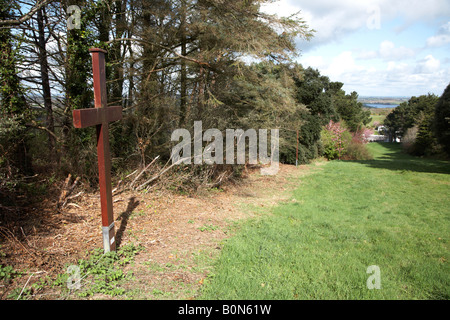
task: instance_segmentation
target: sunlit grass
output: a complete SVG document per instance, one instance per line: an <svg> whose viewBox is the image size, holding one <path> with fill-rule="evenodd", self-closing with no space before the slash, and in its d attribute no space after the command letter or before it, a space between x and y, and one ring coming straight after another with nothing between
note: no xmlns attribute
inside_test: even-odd
<svg viewBox="0 0 450 320"><path fill-rule="evenodd" d="M303 179L293 194L292 201L280 205L257 218L243 223L236 235L227 242L208 282L203 289L201 298L208 299L448 299L450 295L450 270L448 262L450 257L448 245L450 209L450 163L441 161L416 158L400 153L399 146L391 144L371 144L370 148L376 159L369 161L336 161L328 163L323 169ZM368 277L367 268L372 265L379 266L381 273L381 289L368 290L366 283Z"/></svg>

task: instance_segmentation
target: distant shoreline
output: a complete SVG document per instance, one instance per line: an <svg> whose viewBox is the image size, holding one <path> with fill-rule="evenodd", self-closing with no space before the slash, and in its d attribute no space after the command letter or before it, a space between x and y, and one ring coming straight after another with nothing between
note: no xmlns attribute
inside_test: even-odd
<svg viewBox="0 0 450 320"><path fill-rule="evenodd" d="M401 104L402 102L406 102L411 98L407 97L359 97L358 102L360 102L364 104L365 105L370 104L368 105L383 105L388 107L391 106L397 106ZM377 108L377 106L373 107Z"/></svg>
<svg viewBox="0 0 450 320"><path fill-rule="evenodd" d="M363 107L371 109L392 109L397 107L398 105L399 104L395 104L379 103L363 103Z"/></svg>
<svg viewBox="0 0 450 320"><path fill-rule="evenodd" d="M399 103L393 102L368 102L358 101L364 104L368 104L381 105L399 105Z"/></svg>

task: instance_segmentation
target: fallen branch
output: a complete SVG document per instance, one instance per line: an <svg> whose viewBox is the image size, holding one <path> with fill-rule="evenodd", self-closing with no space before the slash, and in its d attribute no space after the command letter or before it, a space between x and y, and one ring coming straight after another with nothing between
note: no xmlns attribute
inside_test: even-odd
<svg viewBox="0 0 450 320"><path fill-rule="evenodd" d="M221 186L224 181L224 177L227 176L226 177L225 181L229 179L233 174L231 171L231 173L226 176L227 173L226 171L222 173L216 181L216 182L209 184L206 185L210 188L215 188Z"/></svg>
<svg viewBox="0 0 450 320"><path fill-rule="evenodd" d="M70 187L71 181L71 174L69 174L65 181L62 191L57 204L57 208L58 210L63 208L66 204L68 200L72 199L82 194L83 193L80 193L75 196L71 198L70 199L70 195L78 184L79 180L80 182L80 177L77 177L72 185Z"/></svg>
<svg viewBox="0 0 450 320"><path fill-rule="evenodd" d="M131 183L130 186L130 188L134 188L133 187L137 180L141 177L144 172L148 170L149 167L155 163L155 161L160 157L159 155L153 159L150 164L147 165L135 178Z"/></svg>
<svg viewBox="0 0 450 320"><path fill-rule="evenodd" d="M31 120L32 126L30 126L30 127L38 129L45 131L49 134L53 136L53 137L56 141L60 142L61 140L56 134L47 128L42 126L38 125L36 121L32 120L32 122Z"/></svg>
<svg viewBox="0 0 450 320"><path fill-rule="evenodd" d="M82 195L83 193L84 195L84 191L82 191L77 194L66 198L66 200L70 200L78 197Z"/></svg>
<svg viewBox="0 0 450 320"><path fill-rule="evenodd" d="M31 252L26 248L22 242L18 240L15 236L8 228L0 226L0 234L2 234L7 238L8 238L14 242L16 242L29 254L34 257L36 257L36 254L32 252Z"/></svg>
<svg viewBox="0 0 450 320"><path fill-rule="evenodd" d="M78 208L81 209L81 206L78 205L74 203L70 203L66 206L73 206Z"/></svg>
<svg viewBox="0 0 450 320"><path fill-rule="evenodd" d="M123 181L124 180L120 180L117 185L116 188L114 188L111 192L113 195L115 191L116 192L119 188Z"/></svg>
<svg viewBox="0 0 450 320"><path fill-rule="evenodd" d="M82 191L77 194L69 197L66 197L66 198L61 206L61 208L64 208L66 206L68 201L76 198L80 196L85 193ZM69 205L72 205L77 207L80 208L81 208L80 206L72 203L67 204Z"/></svg>
<svg viewBox="0 0 450 320"><path fill-rule="evenodd" d="M186 159L181 159L171 165L167 168L161 171L161 172L154 176L150 179L146 181L135 189L138 191L142 189L149 184L159 178L173 167L176 165L180 164L181 162L185 160Z"/></svg>
<svg viewBox="0 0 450 320"><path fill-rule="evenodd" d="M137 173L138 170L137 169L131 173L124 178L128 178L136 173Z"/></svg>
<svg viewBox="0 0 450 320"><path fill-rule="evenodd" d="M31 276L32 278L34 274L33 272L30 276L22 289L22 290L19 295L17 299L18 300L19 300L23 293L31 278Z"/></svg>
<svg viewBox="0 0 450 320"><path fill-rule="evenodd" d="M29 241L28 240L27 236L26 236L24 231L22 227L20 227L20 229L22 233L22 236L23 234L25 240L26 240L28 246L31 247L31 245Z"/></svg>

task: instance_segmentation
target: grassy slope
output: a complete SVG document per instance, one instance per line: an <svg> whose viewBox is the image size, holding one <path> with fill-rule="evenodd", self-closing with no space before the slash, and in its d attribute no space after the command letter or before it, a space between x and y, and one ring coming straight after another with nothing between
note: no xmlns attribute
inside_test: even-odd
<svg viewBox="0 0 450 320"><path fill-rule="evenodd" d="M336 161L326 164L323 169L305 178L293 193L293 201L282 204L259 218L248 221L242 225L236 235L227 242L217 263L211 280L204 286L201 298L206 299L444 299L450 299L449 237L450 199L450 163L416 158L400 153L399 146L391 144L370 144L375 159L370 161ZM365 272L370 264L379 266L381 273L381 290L368 290L366 284L369 275Z"/></svg>
<svg viewBox="0 0 450 320"><path fill-rule="evenodd" d="M370 110L372 119L370 123L367 125L372 126L373 126L374 122L376 121L380 123L381 124L383 123L386 117L393 109L391 108L369 108L366 110Z"/></svg>
<svg viewBox="0 0 450 320"><path fill-rule="evenodd" d="M374 122L379 122L377 123L382 124L386 117L385 115L371 115L372 120L371 121L369 124L369 126L373 126L374 124Z"/></svg>

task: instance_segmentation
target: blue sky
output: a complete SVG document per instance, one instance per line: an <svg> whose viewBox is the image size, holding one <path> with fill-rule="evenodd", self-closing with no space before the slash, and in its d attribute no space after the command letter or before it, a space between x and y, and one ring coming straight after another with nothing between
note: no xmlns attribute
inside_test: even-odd
<svg viewBox="0 0 450 320"><path fill-rule="evenodd" d="M346 92L356 91L361 96L416 96L429 93L434 93L440 96L450 81L450 0L444 0L311 0L281 0L262 7L265 12L286 16L301 11L301 16L311 28L316 30L315 37L309 42L299 39L296 44L301 53L297 60L305 67L311 66L318 69L333 81L342 81Z"/></svg>

